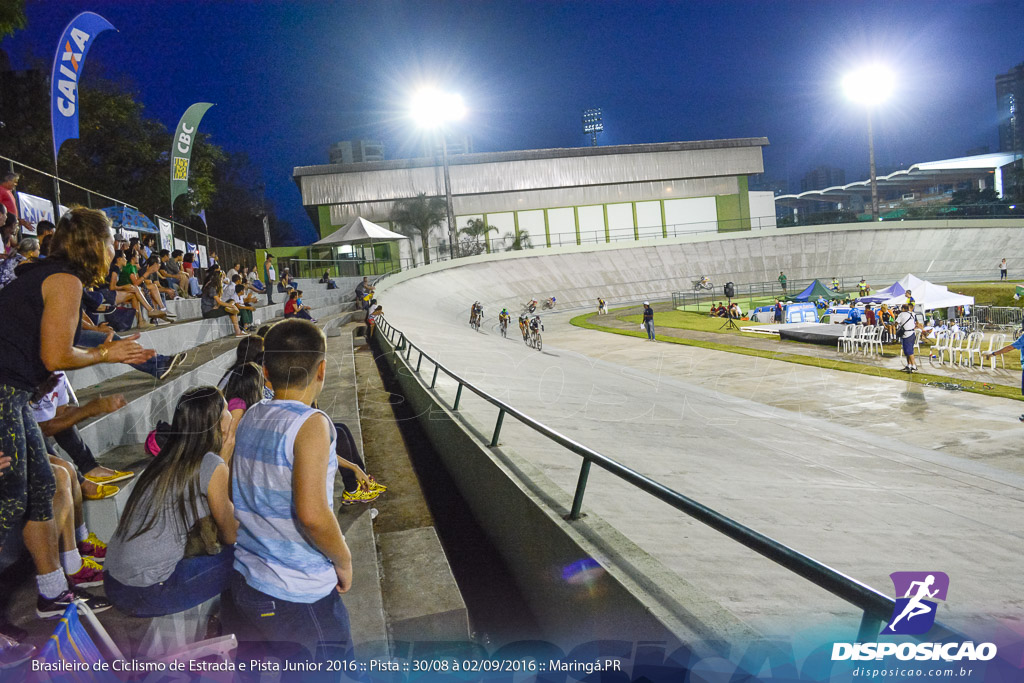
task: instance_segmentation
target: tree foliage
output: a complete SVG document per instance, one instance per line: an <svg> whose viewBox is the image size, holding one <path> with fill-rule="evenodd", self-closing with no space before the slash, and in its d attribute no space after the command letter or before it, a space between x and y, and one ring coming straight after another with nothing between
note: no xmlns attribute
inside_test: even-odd
<svg viewBox="0 0 1024 683"><path fill-rule="evenodd" d="M3 0L0 4L0 39L12 35L17 31L25 28L27 24L27 18L25 12L25 0Z"/></svg>
<svg viewBox="0 0 1024 683"><path fill-rule="evenodd" d="M504 238L507 244L506 251L530 249L533 247L528 231L522 231L514 232L510 231L505 234Z"/></svg>
<svg viewBox="0 0 1024 683"><path fill-rule="evenodd" d="M390 219L401 233L411 237L420 236L425 265L430 263L429 248L429 234L432 229L441 225L447 216L446 201L441 197L429 197L424 193L419 193L416 197L400 200L396 204L391 214Z"/></svg>
<svg viewBox="0 0 1024 683"><path fill-rule="evenodd" d="M487 253L490 253L490 246L485 237L492 231L497 232L498 228L488 225L481 219L471 219L467 222L467 226L459 231L461 235L465 235L469 238L460 240L460 254L464 256L469 255L475 255L481 253L486 249Z"/></svg>

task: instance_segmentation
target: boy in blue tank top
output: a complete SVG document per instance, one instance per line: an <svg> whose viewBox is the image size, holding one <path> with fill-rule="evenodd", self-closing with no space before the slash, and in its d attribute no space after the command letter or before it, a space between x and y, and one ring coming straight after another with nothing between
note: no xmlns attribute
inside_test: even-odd
<svg viewBox="0 0 1024 683"><path fill-rule="evenodd" d="M276 323L265 336L264 370L275 396L248 408L238 425L232 468L232 496L239 525L230 595L225 601L224 626L245 641L291 642L300 644L311 655L316 656L319 642L342 648L350 647L349 620L340 596L352 586L352 557L333 510L335 476L339 465L355 470L357 479L369 481L361 469L336 456L336 429L326 414L311 407L323 389L326 370L326 338L314 324L297 318Z"/></svg>

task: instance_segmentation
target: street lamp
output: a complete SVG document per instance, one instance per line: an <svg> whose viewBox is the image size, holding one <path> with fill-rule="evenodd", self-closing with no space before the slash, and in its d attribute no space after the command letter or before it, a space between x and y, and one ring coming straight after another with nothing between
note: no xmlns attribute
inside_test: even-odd
<svg viewBox="0 0 1024 683"><path fill-rule="evenodd" d="M433 88L424 88L414 95L410 111L412 117L419 127L436 131L441 136L444 181L445 185L446 208L449 238L450 258L455 259L455 233L454 216L447 151L445 124L462 119L466 111L461 95L450 93L445 93Z"/></svg>
<svg viewBox="0 0 1024 683"><path fill-rule="evenodd" d="M890 70L880 64L871 64L846 75L842 82L842 87L848 99L864 106L867 113L867 127L869 148L870 182L872 202L872 220L876 223L879 219L879 208L873 135L872 114L874 108L886 101L893 90L894 79Z"/></svg>

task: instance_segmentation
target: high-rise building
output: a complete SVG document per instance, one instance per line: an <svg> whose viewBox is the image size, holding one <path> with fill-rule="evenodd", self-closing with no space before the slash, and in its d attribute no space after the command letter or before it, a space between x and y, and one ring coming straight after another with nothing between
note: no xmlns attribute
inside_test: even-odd
<svg viewBox="0 0 1024 683"><path fill-rule="evenodd" d="M826 166L820 166L804 175L800 182L800 191L805 192L811 190L823 189L835 186L840 186L845 184L845 172L843 169Z"/></svg>
<svg viewBox="0 0 1024 683"><path fill-rule="evenodd" d="M337 142L329 149L329 159L331 164L346 164L384 160L384 144L380 141L356 139Z"/></svg>
<svg viewBox="0 0 1024 683"><path fill-rule="evenodd" d="M995 80L999 126L999 152L1019 152L1024 151L1024 127L1021 117L1021 109L1024 104L1024 63L1021 63L1006 73L997 75Z"/></svg>

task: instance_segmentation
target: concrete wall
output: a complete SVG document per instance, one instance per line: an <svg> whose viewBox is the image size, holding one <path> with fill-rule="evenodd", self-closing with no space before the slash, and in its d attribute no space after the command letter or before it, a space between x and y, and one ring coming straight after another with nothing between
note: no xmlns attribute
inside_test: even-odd
<svg viewBox="0 0 1024 683"><path fill-rule="evenodd" d="M599 295L611 302L670 298L672 291L691 291L691 281L707 274L718 286L730 280L736 283L774 282L781 270L791 279L865 276L875 288L885 286L908 273L939 282L961 278L998 277L997 263L1006 256L1011 277L1024 271L1024 259L1015 262L1014 255L1024 251L1024 223L1013 220L962 220L958 221L917 221L910 223L859 224L761 230L729 234L700 234L643 242L569 246L561 249L496 253L424 266L384 278L377 288L383 302L390 289L415 277L419 291L433 291L438 302L451 300L451 312L459 314L474 298L494 306L515 306L531 298L557 297L561 305L592 305ZM434 316L448 314L447 308L431 311Z"/></svg>

